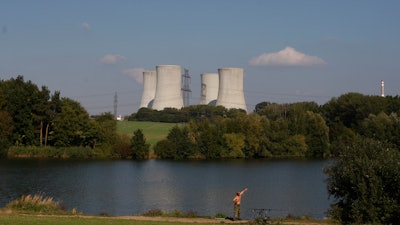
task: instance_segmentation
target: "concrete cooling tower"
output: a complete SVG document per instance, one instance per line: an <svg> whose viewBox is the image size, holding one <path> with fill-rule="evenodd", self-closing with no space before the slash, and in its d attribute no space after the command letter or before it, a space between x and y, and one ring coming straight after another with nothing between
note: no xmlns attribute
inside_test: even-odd
<svg viewBox="0 0 400 225"><path fill-rule="evenodd" d="M216 105L221 105L228 109L233 108L242 109L247 112L247 109L244 96L243 88L243 84L244 70L241 68L218 68L219 80L219 88L217 101Z"/></svg>
<svg viewBox="0 0 400 225"><path fill-rule="evenodd" d="M140 108L144 107L148 108L152 108L152 104L155 96L156 88L156 71L144 71L143 74L143 91L141 101Z"/></svg>
<svg viewBox="0 0 400 225"><path fill-rule="evenodd" d="M162 110L165 108L175 108L180 109L184 106L183 102L183 98L181 92L181 84L182 70L181 66L175 65L158 65L156 68L156 72L157 80L155 97L153 103L153 109L158 110Z"/></svg>
<svg viewBox="0 0 400 225"><path fill-rule="evenodd" d="M201 74L201 97L200 104L209 105L216 105L217 98L218 96L219 78L218 73L205 73Z"/></svg>

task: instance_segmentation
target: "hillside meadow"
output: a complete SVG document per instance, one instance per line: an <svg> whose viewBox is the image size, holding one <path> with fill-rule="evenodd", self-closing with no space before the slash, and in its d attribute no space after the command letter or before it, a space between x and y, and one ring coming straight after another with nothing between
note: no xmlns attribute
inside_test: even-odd
<svg viewBox="0 0 400 225"><path fill-rule="evenodd" d="M159 141L167 137L169 130L173 127L177 125L181 125L182 124L170 123L153 122L137 121L118 121L117 124L117 132L120 134L125 134L131 136L133 135L134 131L135 131L140 128L145 136L146 140L152 147Z"/></svg>

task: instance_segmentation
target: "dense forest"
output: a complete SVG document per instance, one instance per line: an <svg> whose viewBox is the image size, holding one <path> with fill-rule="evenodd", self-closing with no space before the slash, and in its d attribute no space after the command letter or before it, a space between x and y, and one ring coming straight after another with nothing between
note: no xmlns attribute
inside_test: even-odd
<svg viewBox="0 0 400 225"><path fill-rule="evenodd" d="M128 120L171 122L184 124L171 129L166 139L157 143L151 157L170 159L201 159L295 157L324 158L338 155L341 149L345 148L358 139L367 138L383 142L398 149L400 145L400 119L398 115L400 111L400 96L391 97L369 96L357 93L348 93L331 100L323 105L312 102L303 102L283 104L264 102L257 104L253 112L248 114L241 110L225 108L221 106L194 105L178 109L167 108L161 111L143 108L129 116ZM2 157L6 156L10 149L30 148L31 152L40 151L59 152L55 156L66 153L66 148L75 147L69 150L69 156L84 154L94 156L98 155L114 158L148 158L150 150L141 131L132 131L133 137L118 135L116 131L116 122L112 114L108 112L91 117L79 102L60 96L60 92L51 93L46 86L39 87L30 81L25 81L22 75L8 80L0 81L0 150Z"/></svg>
<svg viewBox="0 0 400 225"><path fill-rule="evenodd" d="M400 128L399 124L400 96L391 97L369 96L358 93L348 93L331 100L323 105L319 105L314 102L303 102L284 104L265 102L257 104L253 112L247 115L244 111L233 109L228 110L221 106L213 106L197 105L186 107L180 110L174 109L167 109L160 111L144 108L129 117L130 120L173 122L185 122L187 126L178 126L172 129L167 138L156 145L155 152L161 158L179 159L190 158L241 158L298 157L321 158L338 156L341 149L345 149L359 139L371 139L385 143L397 149L400 147Z"/></svg>

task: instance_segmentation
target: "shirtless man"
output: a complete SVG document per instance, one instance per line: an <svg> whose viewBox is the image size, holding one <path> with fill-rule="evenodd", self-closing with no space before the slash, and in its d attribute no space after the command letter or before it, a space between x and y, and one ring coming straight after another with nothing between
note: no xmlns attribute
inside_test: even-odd
<svg viewBox="0 0 400 225"><path fill-rule="evenodd" d="M243 193L247 191L247 188L246 188L241 191L236 193L236 195L233 199L234 207L234 220L240 220L240 209L241 197Z"/></svg>

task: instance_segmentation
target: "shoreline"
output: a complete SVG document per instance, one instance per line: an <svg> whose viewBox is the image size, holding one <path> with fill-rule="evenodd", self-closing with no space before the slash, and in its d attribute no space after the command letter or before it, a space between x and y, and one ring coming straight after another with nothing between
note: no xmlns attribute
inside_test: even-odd
<svg viewBox="0 0 400 225"><path fill-rule="evenodd" d="M127 216L110 216L90 215L74 214L70 215L54 214L55 215L50 214L30 213L18 212L2 208L4 209L0 209L0 215L9 215L33 217L64 218L76 218L89 219L120 220L143 221L166 222L172 223L193 224L251 224L252 220L243 220L233 221L228 219L222 218L213 218L191 217L180 217L158 216L129 215ZM267 223L270 224L295 225L325 225L336 224L333 222L328 220L304 219L289 219L274 219Z"/></svg>

